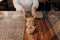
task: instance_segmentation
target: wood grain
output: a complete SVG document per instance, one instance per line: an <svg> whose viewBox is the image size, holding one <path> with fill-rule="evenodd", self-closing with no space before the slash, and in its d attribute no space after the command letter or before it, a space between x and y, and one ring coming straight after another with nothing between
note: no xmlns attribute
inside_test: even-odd
<svg viewBox="0 0 60 40"><path fill-rule="evenodd" d="M49 22L48 19L44 19L42 18L40 19L36 19L36 29L34 33L32 34L28 34L25 32L24 36L24 40L58 40L56 35L55 35L54 31ZM56 38L55 39L55 37L56 37Z"/></svg>

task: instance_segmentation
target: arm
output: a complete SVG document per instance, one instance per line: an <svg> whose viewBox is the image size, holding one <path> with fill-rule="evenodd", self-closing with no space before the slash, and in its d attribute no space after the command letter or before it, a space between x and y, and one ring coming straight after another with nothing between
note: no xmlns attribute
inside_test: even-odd
<svg viewBox="0 0 60 40"><path fill-rule="evenodd" d="M36 9L37 9L39 5L38 0L33 0L33 3L31 11L34 18L36 18Z"/></svg>
<svg viewBox="0 0 60 40"><path fill-rule="evenodd" d="M36 17L36 7L32 7L31 11L32 13L32 15L35 19Z"/></svg>
<svg viewBox="0 0 60 40"><path fill-rule="evenodd" d="M24 13L25 16L25 13L26 15L25 10L22 6L22 5L19 4L21 3L17 2L20 0L13 0L14 7L16 8L16 11L20 11Z"/></svg>
<svg viewBox="0 0 60 40"><path fill-rule="evenodd" d="M16 11L20 11L22 7L19 3L18 0L13 0L14 7L16 8Z"/></svg>

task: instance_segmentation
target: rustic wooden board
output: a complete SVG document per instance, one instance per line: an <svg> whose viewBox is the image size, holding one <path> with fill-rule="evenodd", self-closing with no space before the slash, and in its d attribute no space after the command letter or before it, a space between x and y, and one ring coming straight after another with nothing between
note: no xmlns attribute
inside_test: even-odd
<svg viewBox="0 0 60 40"><path fill-rule="evenodd" d="M57 40L57 37L54 32L53 29L50 24L48 20L46 19L40 18L42 19L36 19L36 29L34 33L32 34L28 34L25 32L24 36L24 40Z"/></svg>

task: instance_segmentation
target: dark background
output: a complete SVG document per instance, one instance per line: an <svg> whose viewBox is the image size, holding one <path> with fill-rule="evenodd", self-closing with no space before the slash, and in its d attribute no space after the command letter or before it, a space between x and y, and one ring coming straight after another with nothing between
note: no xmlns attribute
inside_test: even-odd
<svg viewBox="0 0 60 40"><path fill-rule="evenodd" d="M37 10L38 11L44 11L42 10L46 11L50 11L52 9L56 10L60 10L60 0L52 0L54 1L50 0L39 0L39 6ZM1 2L0 3L0 11L15 11L15 9L13 5L13 0L5 0ZM53 5L52 7L50 6Z"/></svg>

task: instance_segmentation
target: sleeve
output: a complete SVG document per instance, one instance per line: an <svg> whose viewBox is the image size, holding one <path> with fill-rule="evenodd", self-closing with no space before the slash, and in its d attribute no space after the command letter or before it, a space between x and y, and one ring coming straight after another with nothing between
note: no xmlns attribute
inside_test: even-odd
<svg viewBox="0 0 60 40"><path fill-rule="evenodd" d="M16 11L20 11L22 7L19 3L18 0L13 0L13 4L16 9Z"/></svg>
<svg viewBox="0 0 60 40"><path fill-rule="evenodd" d="M38 0L33 0L33 7L36 7L36 10L38 8L39 4Z"/></svg>

